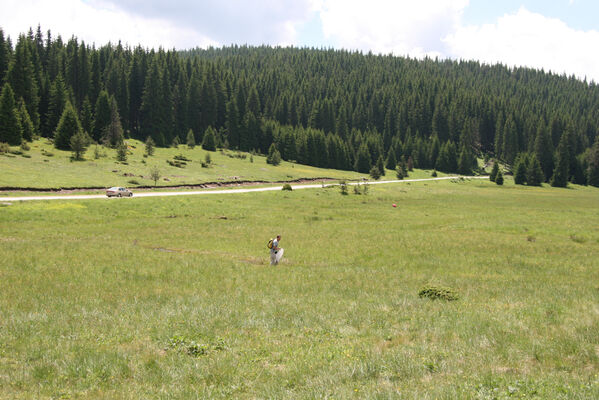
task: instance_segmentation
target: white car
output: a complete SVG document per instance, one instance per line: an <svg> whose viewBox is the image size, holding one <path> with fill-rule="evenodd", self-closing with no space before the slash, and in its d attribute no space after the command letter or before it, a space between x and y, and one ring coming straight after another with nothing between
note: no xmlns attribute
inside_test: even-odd
<svg viewBox="0 0 599 400"><path fill-rule="evenodd" d="M106 193L107 197L130 197L134 194L131 191L125 188L121 187L112 187L108 189L107 188Z"/></svg>

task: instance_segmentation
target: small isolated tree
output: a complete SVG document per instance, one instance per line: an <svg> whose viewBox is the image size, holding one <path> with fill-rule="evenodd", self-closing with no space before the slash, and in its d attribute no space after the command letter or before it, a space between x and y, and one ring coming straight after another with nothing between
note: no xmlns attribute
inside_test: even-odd
<svg viewBox="0 0 599 400"><path fill-rule="evenodd" d="M154 153L155 147L155 143L153 139L149 136L148 136L145 142L145 149L146 153L148 156L152 156Z"/></svg>
<svg viewBox="0 0 599 400"><path fill-rule="evenodd" d="M205 158L205 163L208 165L210 165L212 161L211 158L210 154L208 153L206 153Z"/></svg>
<svg viewBox="0 0 599 400"><path fill-rule="evenodd" d="M490 181L495 182L497 176L500 171L499 170L499 166L497 162L494 162L494 164L492 170L490 174Z"/></svg>
<svg viewBox="0 0 599 400"><path fill-rule="evenodd" d="M178 147L180 144L180 140L179 136L175 135L174 139L173 137L172 146L174 148L178 148Z"/></svg>
<svg viewBox="0 0 599 400"><path fill-rule="evenodd" d="M122 162L124 162L123 163L127 161L127 145L123 142L117 147L117 153L116 157L117 161Z"/></svg>
<svg viewBox="0 0 599 400"><path fill-rule="evenodd" d="M504 181L503 175L500 170L498 172L495 179L495 183L498 185L503 185Z"/></svg>
<svg viewBox="0 0 599 400"><path fill-rule="evenodd" d="M407 169L410 173L411 172L413 171L413 167L414 163L412 156L409 156L407 162Z"/></svg>
<svg viewBox="0 0 599 400"><path fill-rule="evenodd" d="M369 175L375 180L376 180L380 179L381 175L381 173L378 168L377 166L373 166L370 170Z"/></svg>
<svg viewBox="0 0 599 400"><path fill-rule="evenodd" d="M397 179L402 180L406 177L407 177L407 172L404 167L402 163L398 163L395 170L396 171L396 175Z"/></svg>
<svg viewBox="0 0 599 400"><path fill-rule="evenodd" d="M348 189L346 181L343 180L339 182L340 192L343 195L348 195Z"/></svg>
<svg viewBox="0 0 599 400"><path fill-rule="evenodd" d="M528 167L527 171L526 178L527 185L532 186L541 186L541 185L545 178L541 165L538 159L534 153L533 153L530 158L528 163Z"/></svg>
<svg viewBox="0 0 599 400"><path fill-rule="evenodd" d="M214 129L210 126L206 129L202 143L202 148L207 151L216 151L216 140L215 133Z"/></svg>
<svg viewBox="0 0 599 400"><path fill-rule="evenodd" d="M159 168L157 166L153 166L150 170L150 177L154 182L155 188L157 184L157 182L161 176Z"/></svg>
<svg viewBox="0 0 599 400"><path fill-rule="evenodd" d="M56 148L64 150L70 150L70 141L72 137L81 131L81 126L79 122L77 114L69 101L67 101L66 105L57 127L54 144Z"/></svg>
<svg viewBox="0 0 599 400"><path fill-rule="evenodd" d="M268 155L266 159L266 162L271 165L276 166L280 164L281 160L281 156L274 143L273 142L269 148Z"/></svg>
<svg viewBox="0 0 599 400"><path fill-rule="evenodd" d="M193 149L195 147L196 143L194 134L192 129L189 129L187 135L186 139L187 145L190 149Z"/></svg>
<svg viewBox="0 0 599 400"><path fill-rule="evenodd" d="M83 160L83 155L90 143L91 139L86 133L80 131L72 136L70 140L70 147L73 154L72 160L79 161Z"/></svg>

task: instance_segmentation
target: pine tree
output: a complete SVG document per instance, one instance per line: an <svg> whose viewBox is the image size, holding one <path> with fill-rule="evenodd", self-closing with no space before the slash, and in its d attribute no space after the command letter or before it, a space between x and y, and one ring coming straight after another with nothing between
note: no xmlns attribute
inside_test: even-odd
<svg viewBox="0 0 599 400"><path fill-rule="evenodd" d="M70 140L70 148L73 153L73 158L75 161L79 161L83 160L83 156L89 144L90 139L88 135L82 131L79 132L72 136Z"/></svg>
<svg viewBox="0 0 599 400"><path fill-rule="evenodd" d="M388 154L387 159L386 165L385 165L387 169L394 170L397 164L397 162L395 154L395 150L392 148L391 148Z"/></svg>
<svg viewBox="0 0 599 400"><path fill-rule="evenodd" d="M165 130L165 125L168 121L165 115L170 115L171 110L165 109L165 98L163 77L158 66L159 62L155 60L149 69L145 82L140 113L140 130L143 137L151 136L158 147L162 147L167 145Z"/></svg>
<svg viewBox="0 0 599 400"><path fill-rule="evenodd" d="M501 171L498 171L497 175L495 179L495 183L498 185L503 185L504 181L503 174L502 175Z"/></svg>
<svg viewBox="0 0 599 400"><path fill-rule="evenodd" d="M19 103L19 115L22 131L22 139L26 141L32 141L35 133L34 127L32 122L30 118L25 104L23 98Z"/></svg>
<svg viewBox="0 0 599 400"><path fill-rule="evenodd" d="M214 129L210 126L205 131L202 143L202 148L207 151L216 151L216 142Z"/></svg>
<svg viewBox="0 0 599 400"><path fill-rule="evenodd" d="M498 162L494 162L491 173L490 174L490 181L495 182L497 176L500 171L499 172L499 167Z"/></svg>
<svg viewBox="0 0 599 400"><path fill-rule="evenodd" d="M545 178L541 165L537 158L535 154L533 153L528 161L528 167L527 171L526 178L527 185L532 186L541 186L541 185Z"/></svg>
<svg viewBox="0 0 599 400"><path fill-rule="evenodd" d="M274 143L273 142L269 148L268 154L266 160L267 163L276 166L280 164L281 160L280 152L277 149Z"/></svg>
<svg viewBox="0 0 599 400"><path fill-rule="evenodd" d="M376 166L378 169L381 176L385 176L385 169L382 154L378 159L376 165Z"/></svg>
<svg viewBox="0 0 599 400"><path fill-rule="evenodd" d="M0 142L8 143L10 145L20 145L22 140L22 128L18 110L15 102L14 93L10 84L6 83L3 88L0 97Z"/></svg>
<svg viewBox="0 0 599 400"><path fill-rule="evenodd" d="M239 111L237 104L236 97L232 96L231 100L227 104L226 128L227 130L227 139L231 148L236 149L240 148L240 139L241 133Z"/></svg>
<svg viewBox="0 0 599 400"><path fill-rule="evenodd" d="M192 149L196 146L195 137L192 129L189 129L187 134L186 141L187 146L191 149Z"/></svg>
<svg viewBox="0 0 599 400"><path fill-rule="evenodd" d="M534 152L538 161L540 162L544 175L544 181L547 182L551 178L554 167L554 162L553 158L554 152L552 140L548 130L543 123L540 123L538 128L534 146Z"/></svg>
<svg viewBox="0 0 599 400"><path fill-rule="evenodd" d="M523 153L518 155L515 161L515 169L514 180L515 184L524 185L527 181L527 176L529 164L528 157ZM536 161L536 156L535 159Z"/></svg>
<svg viewBox="0 0 599 400"><path fill-rule="evenodd" d="M0 28L0 85L3 83L8 69L9 63L10 55L4 35L2 28Z"/></svg>
<svg viewBox="0 0 599 400"><path fill-rule="evenodd" d="M374 180L376 180L380 179L381 175L379 168L375 165L370 169L369 174Z"/></svg>
<svg viewBox="0 0 599 400"><path fill-rule="evenodd" d="M123 130L116 100L113 96L110 99L110 121L102 133L102 142L108 146L115 148L119 146L124 140Z"/></svg>
<svg viewBox="0 0 599 400"><path fill-rule="evenodd" d="M355 160L354 170L363 173L369 173L371 167L371 163L370 154L367 147L364 142L360 147L356 156L356 162Z"/></svg>
<svg viewBox="0 0 599 400"><path fill-rule="evenodd" d="M594 144L589 155L588 163L587 176L587 184L595 187L599 187L599 136L596 136Z"/></svg>
<svg viewBox="0 0 599 400"><path fill-rule="evenodd" d="M95 107L95 118L93 126L92 134L92 138L97 142L101 142L104 133L110 124L112 119L112 111L110 98L107 91L101 90L98 96Z"/></svg>
<svg viewBox="0 0 599 400"><path fill-rule="evenodd" d="M72 137L81 131L81 126L77 114L69 101L68 100L60 120L56 129L56 132L54 144L56 148L64 150L70 150L70 141Z"/></svg>
<svg viewBox="0 0 599 400"><path fill-rule="evenodd" d="M91 134L93 130L93 118L92 107L88 97L85 97L84 101L83 101L80 113L80 120L82 127L83 131L89 134Z"/></svg>
<svg viewBox="0 0 599 400"><path fill-rule="evenodd" d="M464 145L461 150L458 162L458 173L462 175L471 175L473 166L472 163L472 157L467 147Z"/></svg>
<svg viewBox="0 0 599 400"><path fill-rule="evenodd" d="M64 111L67 100L67 93L66 86L60 74L52 84L49 93L49 99L48 110L45 118L46 122L42 130L42 135L46 137L53 137L59 121Z"/></svg>
<svg viewBox="0 0 599 400"><path fill-rule="evenodd" d="M36 131L39 129L40 120L38 111L39 97L39 93L38 80L36 79L34 66L32 60L32 56L29 42L25 35L20 35L16 46L13 60L9 68L6 81L10 83L14 93L14 97L17 99L23 98Z"/></svg>
<svg viewBox="0 0 599 400"><path fill-rule="evenodd" d="M551 186L556 187L566 187L568 182L569 172L569 160L568 139L567 134L563 134L558 146L555 159L556 161L554 170L553 175L551 179Z"/></svg>
<svg viewBox="0 0 599 400"><path fill-rule="evenodd" d="M155 143L151 136L149 136L146 138L145 145L145 151L148 156L152 156L154 154L155 148Z"/></svg>

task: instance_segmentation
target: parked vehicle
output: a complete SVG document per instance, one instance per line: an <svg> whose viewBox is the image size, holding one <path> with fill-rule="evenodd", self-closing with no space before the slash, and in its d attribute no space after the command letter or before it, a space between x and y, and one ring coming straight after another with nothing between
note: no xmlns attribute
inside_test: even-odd
<svg viewBox="0 0 599 400"><path fill-rule="evenodd" d="M108 189L107 188L106 193L107 197L130 197L134 194L131 191L125 188L121 187L112 187Z"/></svg>

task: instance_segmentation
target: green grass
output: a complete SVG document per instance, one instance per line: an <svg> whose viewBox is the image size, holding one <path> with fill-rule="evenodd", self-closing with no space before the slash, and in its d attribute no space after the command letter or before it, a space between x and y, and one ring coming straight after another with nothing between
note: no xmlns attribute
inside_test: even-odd
<svg viewBox="0 0 599 400"><path fill-rule="evenodd" d="M22 155L0 154L0 187L34 188L89 187L96 187L154 185L154 181L150 179L150 170L154 165L160 169L161 177L158 186L194 184L209 182L226 182L243 180L278 181L286 181L307 178L360 179L367 176L356 172L317 168L299 164L284 162L275 167L266 163L266 157L254 155L251 163L249 153L224 152L206 152L198 146L190 150L184 144L176 148L156 148L154 156L144 157L145 147L143 143L135 140L127 140L129 151L127 164L116 162L116 150L99 146L102 157L96 159L94 155L95 145L90 146L85 155L85 161L72 162L70 158L72 153L55 149L46 139L39 139L30 144L31 150L22 152L27 158ZM170 166L167 162L180 154L191 160L184 168ZM417 178L430 176L430 171L416 171L409 176ZM213 162L209 168L202 168L201 164L209 153ZM387 178L395 179L394 171L387 171ZM230 157L237 154L245 155L245 159Z"/></svg>
<svg viewBox="0 0 599 400"><path fill-rule="evenodd" d="M418 399L494 398L591 399L599 396L599 189L575 187L568 189L516 187L510 180L501 188L487 180L371 185L369 195L340 195L338 188L225 195L73 201L18 202L0 209L0 398L401 398ZM286 257L279 267L268 266L267 240L280 232ZM431 300L417 295L427 284L452 289L460 297L455 301Z"/></svg>

